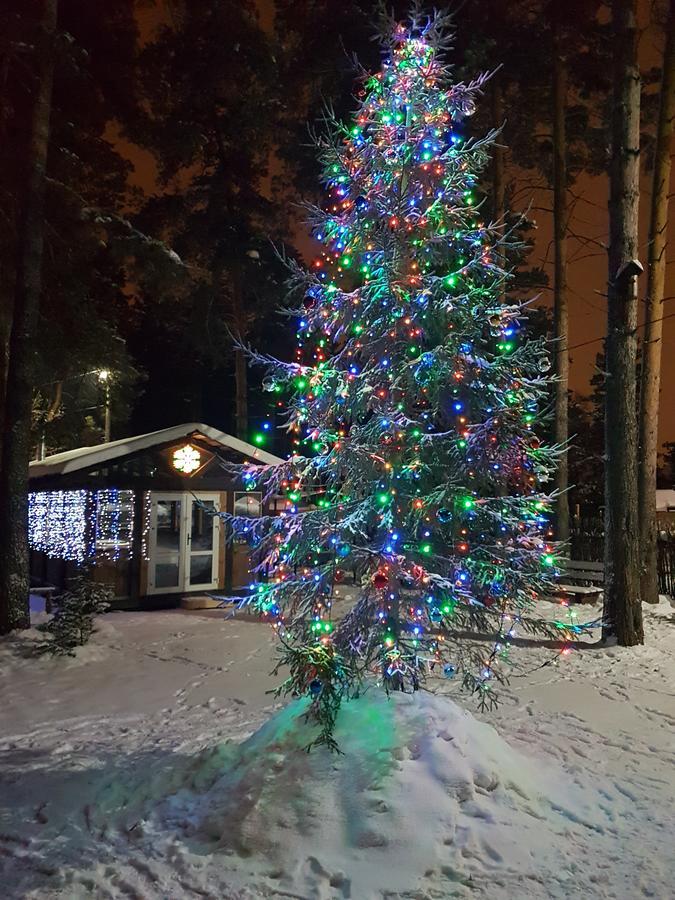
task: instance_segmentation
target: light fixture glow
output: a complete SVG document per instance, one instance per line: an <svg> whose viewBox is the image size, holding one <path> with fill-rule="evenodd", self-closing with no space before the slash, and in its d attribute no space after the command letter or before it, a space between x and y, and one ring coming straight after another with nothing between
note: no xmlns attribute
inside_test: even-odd
<svg viewBox="0 0 675 900"><path fill-rule="evenodd" d="M201 467L201 454L196 448L189 444L187 444L173 452L173 465L176 470L186 474L191 474Z"/></svg>

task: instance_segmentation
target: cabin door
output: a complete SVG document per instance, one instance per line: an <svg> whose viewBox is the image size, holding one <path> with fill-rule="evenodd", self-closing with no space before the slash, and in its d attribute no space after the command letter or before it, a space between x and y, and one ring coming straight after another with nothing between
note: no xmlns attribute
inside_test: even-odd
<svg viewBox="0 0 675 900"><path fill-rule="evenodd" d="M219 494L202 492L164 493L152 492L149 544L148 594L180 593L191 591L212 589L218 587L219 539L220 519L212 513L219 511Z"/></svg>
<svg viewBox="0 0 675 900"><path fill-rule="evenodd" d="M210 493L185 494L186 514L186 554L184 576L184 591L218 588L219 538L220 518L215 514L219 509L219 493Z"/></svg>

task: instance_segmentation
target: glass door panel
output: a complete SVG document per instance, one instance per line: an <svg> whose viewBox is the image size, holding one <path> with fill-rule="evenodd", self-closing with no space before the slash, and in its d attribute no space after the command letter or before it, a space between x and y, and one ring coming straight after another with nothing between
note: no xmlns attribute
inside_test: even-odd
<svg viewBox="0 0 675 900"><path fill-rule="evenodd" d="M216 510L215 502L212 500L202 500L197 502L193 500L191 514L191 552L204 551L209 551L213 549L214 537L214 514Z"/></svg>
<svg viewBox="0 0 675 900"><path fill-rule="evenodd" d="M153 494L152 499L149 578L148 591L152 593L182 590L183 581L183 553L184 535L183 515L184 507L182 495L169 496Z"/></svg>
<svg viewBox="0 0 675 900"><path fill-rule="evenodd" d="M208 590L218 587L219 559L219 539L218 494L208 493L168 493L162 494L151 492L151 529L149 537L148 593L174 593L201 589Z"/></svg>
<svg viewBox="0 0 675 900"><path fill-rule="evenodd" d="M192 589L196 587L213 588L218 585L218 534L219 520L216 514L218 509L216 498L212 496L198 495L187 498L190 504L189 523L190 528L187 541L189 560L186 588Z"/></svg>
<svg viewBox="0 0 675 900"><path fill-rule="evenodd" d="M199 555L191 555L190 564L190 586L210 585L213 581L213 554L201 554Z"/></svg>

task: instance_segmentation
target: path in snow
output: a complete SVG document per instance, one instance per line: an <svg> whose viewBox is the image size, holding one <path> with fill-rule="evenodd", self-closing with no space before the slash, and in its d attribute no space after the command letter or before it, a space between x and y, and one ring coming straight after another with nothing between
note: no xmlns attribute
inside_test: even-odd
<svg viewBox="0 0 675 900"><path fill-rule="evenodd" d="M397 697L389 703L377 692L347 708L340 721L343 758L300 751L309 733L293 706L283 709L268 695L273 643L269 628L248 620L171 612L106 615L92 644L71 660L27 659L22 654L34 632L0 642L0 880L3 898L215 898L226 900L281 897L368 900L491 896L492 900L571 897L623 898L675 896L675 769L675 620L666 601L645 610L648 646L627 650L587 649L513 682L498 712L483 717L499 734L439 696ZM529 669L548 658L544 650L518 654ZM453 684L439 681L433 686L445 693ZM276 719L257 731L276 709Z"/></svg>

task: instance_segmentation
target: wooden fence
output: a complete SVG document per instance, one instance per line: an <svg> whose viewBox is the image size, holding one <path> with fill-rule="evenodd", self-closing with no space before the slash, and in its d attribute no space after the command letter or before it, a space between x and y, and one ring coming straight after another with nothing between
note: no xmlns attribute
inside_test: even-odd
<svg viewBox="0 0 675 900"><path fill-rule="evenodd" d="M570 558L585 561L602 561L604 554L604 535L602 519L592 519L582 520L576 519L573 524L570 537ZM671 527L659 531L658 546L658 558L657 567L660 593L675 597L675 532Z"/></svg>
<svg viewBox="0 0 675 900"><path fill-rule="evenodd" d="M668 532L663 534L659 539L658 546L658 570L659 592L675 598L675 534Z"/></svg>

